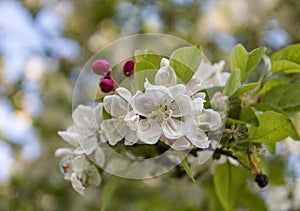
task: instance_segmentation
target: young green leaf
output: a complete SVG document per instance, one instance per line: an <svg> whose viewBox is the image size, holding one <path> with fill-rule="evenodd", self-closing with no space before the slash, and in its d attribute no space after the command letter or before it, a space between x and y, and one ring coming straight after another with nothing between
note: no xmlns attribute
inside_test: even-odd
<svg viewBox="0 0 300 211"><path fill-rule="evenodd" d="M185 171L192 181L195 182L195 180L191 171L188 163L185 157L182 152L180 152L178 153L180 158L182 162L181 163Z"/></svg>
<svg viewBox="0 0 300 211"><path fill-rule="evenodd" d="M244 82L250 75L255 68L259 63L267 48L263 48L263 47L255 49L249 53L246 50L241 44L237 44L233 49L231 53L230 61L231 63L231 69L232 71L236 69L236 68L240 69L241 73L241 82Z"/></svg>
<svg viewBox="0 0 300 211"><path fill-rule="evenodd" d="M277 86L287 84L293 80L293 79L288 77L284 77L282 78L278 78L270 80L267 81L256 95L256 97L257 97L266 93L272 89L273 88Z"/></svg>
<svg viewBox="0 0 300 211"><path fill-rule="evenodd" d="M134 67L134 78L136 89L137 90L144 90L144 85L146 78L152 83L154 82L154 78L156 73L158 69L151 63L145 60L143 60L136 63Z"/></svg>
<svg viewBox="0 0 300 211"><path fill-rule="evenodd" d="M227 81L224 88L223 92L225 96L231 97L241 86L241 73L239 69L235 69L230 76Z"/></svg>
<svg viewBox="0 0 300 211"><path fill-rule="evenodd" d="M175 71L177 76L183 83L187 83L192 77L197 70L202 60L202 52L198 47L192 46L194 47L184 47L177 49L171 54L170 59L170 65Z"/></svg>
<svg viewBox="0 0 300 211"><path fill-rule="evenodd" d="M251 83L243 85L242 84L240 88L238 88L238 90L231 96L234 97L235 97L247 92L250 91L259 85L259 83L257 82L253 83Z"/></svg>
<svg viewBox="0 0 300 211"><path fill-rule="evenodd" d="M277 108L284 111L292 111L290 112L299 111L300 109L300 97L299 93L300 87L300 83L291 83L289 84L288 84L277 86L265 94L262 99L262 102L268 104Z"/></svg>
<svg viewBox="0 0 300 211"><path fill-rule="evenodd" d="M272 143L276 142L281 141L290 135L291 129L291 120L285 115L272 111L267 111L262 114L258 116L259 125L258 127L252 126L251 125L249 135L247 139L249 142L264 143Z"/></svg>
<svg viewBox="0 0 300 211"><path fill-rule="evenodd" d="M224 208L229 211L233 210L237 206L241 196L245 188L246 183L246 179L247 173L242 169L231 164L227 161L226 163L218 166L215 171L214 178L215 189L218 197Z"/></svg>
<svg viewBox="0 0 300 211"><path fill-rule="evenodd" d="M281 71L285 71L287 73L296 73L300 72L300 44L294 44L296 45L291 45L285 48L280 50L271 56L272 62L272 72L276 73Z"/></svg>
<svg viewBox="0 0 300 211"><path fill-rule="evenodd" d="M108 180L103 189L102 202L101 207L101 211L105 211L109 202L112 197L113 193L118 185L119 179L118 177L113 176Z"/></svg>
<svg viewBox="0 0 300 211"><path fill-rule="evenodd" d="M258 119L253 109L254 108L248 107L243 107L241 110L240 117L239 119L250 124L255 125L253 126L258 126L259 122L258 124Z"/></svg>
<svg viewBox="0 0 300 211"><path fill-rule="evenodd" d="M269 153L274 154L276 153L276 143L264 143L265 146Z"/></svg>
<svg viewBox="0 0 300 211"><path fill-rule="evenodd" d="M136 50L135 53L135 60L137 64L137 62L146 61L150 63L157 69L161 68L160 67L161 56L158 55L151 51L147 49L145 50Z"/></svg>

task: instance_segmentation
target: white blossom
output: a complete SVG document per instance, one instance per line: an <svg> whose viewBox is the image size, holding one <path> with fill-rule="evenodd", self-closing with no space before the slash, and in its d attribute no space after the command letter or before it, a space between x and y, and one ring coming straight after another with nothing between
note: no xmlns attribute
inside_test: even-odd
<svg viewBox="0 0 300 211"><path fill-rule="evenodd" d="M137 122L139 117L135 113L131 112L131 98L132 98L131 94L127 89L120 87L115 91L120 95L112 95L104 97L104 108L112 117L111 119L107 119L102 122L101 127L104 135L108 140L111 145L115 145L118 142L125 138L125 145L131 145L136 143L138 139L136 132L137 126L135 126L136 122Z"/></svg>
<svg viewBox="0 0 300 211"><path fill-rule="evenodd" d="M99 128L98 124L102 121L102 104L99 104L94 110L87 106L80 105L74 110L73 115L74 126L69 127L66 131L59 131L58 134L69 144L69 148L60 148L55 151L56 156L64 156L61 165L64 172L64 179L70 181L71 181L72 186L78 193L82 194L85 188L83 184L99 185L101 181L100 175L95 165L89 160L91 159L97 164L102 167L104 166L104 161L105 159L103 150L100 148L101 140L100 135Z"/></svg>

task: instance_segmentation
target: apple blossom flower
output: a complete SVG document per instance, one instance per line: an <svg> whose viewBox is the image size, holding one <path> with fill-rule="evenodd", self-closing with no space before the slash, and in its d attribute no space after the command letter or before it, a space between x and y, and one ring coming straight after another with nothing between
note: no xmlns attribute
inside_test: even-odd
<svg viewBox="0 0 300 211"><path fill-rule="evenodd" d="M120 87L115 91L120 95L113 95L105 96L104 101L104 108L112 117L111 119L107 119L102 122L101 127L104 135L108 140L111 145L114 145L125 137L125 145L131 145L136 143L138 139L136 132L135 122L137 122L139 117L135 114L129 111L131 108L130 103L132 98L131 94L126 88Z"/></svg>
<svg viewBox="0 0 300 211"><path fill-rule="evenodd" d="M104 161L105 159L103 150L100 148L99 144L101 144L101 136L99 132L99 123L102 122L102 103L95 107L95 111L91 108L87 106L80 105L74 110L73 115L74 126L69 127L66 131L59 131L58 133L70 146L66 148L60 148L56 150L55 155L60 156L64 155L61 165L64 172L64 179L70 181L71 181L72 186L78 193L82 194L85 188L83 184L88 184L97 186L101 183L101 178L99 173L95 165L90 160L87 156L88 156L97 164L102 167L104 166Z"/></svg>
<svg viewBox="0 0 300 211"><path fill-rule="evenodd" d="M226 82L230 75L231 74L227 72L223 72L223 70L225 63L224 61L221 61L212 65L207 61L201 61L200 65L190 81L186 84L187 91L188 95L192 95L204 89L221 86L225 86Z"/></svg>

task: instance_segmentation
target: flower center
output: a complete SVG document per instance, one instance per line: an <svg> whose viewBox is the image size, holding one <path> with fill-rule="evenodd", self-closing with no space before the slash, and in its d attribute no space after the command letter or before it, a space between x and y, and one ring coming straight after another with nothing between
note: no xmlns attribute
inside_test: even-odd
<svg viewBox="0 0 300 211"><path fill-rule="evenodd" d="M150 117L150 118L157 119L158 119L158 120L161 124L165 118L166 119L172 115L172 110L168 109L169 108L165 105L160 105L158 106L157 106L155 110L151 112Z"/></svg>

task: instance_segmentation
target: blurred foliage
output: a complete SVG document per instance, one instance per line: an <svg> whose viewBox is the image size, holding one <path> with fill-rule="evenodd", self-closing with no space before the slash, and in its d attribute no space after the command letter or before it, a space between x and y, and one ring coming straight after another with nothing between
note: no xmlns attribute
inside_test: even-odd
<svg viewBox="0 0 300 211"><path fill-rule="evenodd" d="M208 58L214 62L222 59L229 60L229 52L236 43L241 43L249 50L260 46L264 46L273 51L286 45L300 41L300 0L265 0L261 1L225 0L216 1L202 0L164 0L160 1L152 0L148 1L136 0L92 0L86 1L78 0L52 1L36 0L23 0L22 4L30 13L34 21L38 12L46 5L55 6L64 3L72 12L65 16L66 24L63 30L63 35L78 42L81 48L81 57L75 60L59 59L52 55L53 65L57 71L48 71L44 73L40 81L40 96L43 106L42 111L39 115L30 117L33 126L41 144L41 157L34 161L27 161L22 157L18 144L12 143L0 132L0 138L13 146L13 158L11 176L8 181L0 185L0 210L100 210L101 192L102 187L89 189L84 197L79 195L64 181L59 168L59 159L54 158L54 150L64 144L57 135L57 130L64 130L71 122L71 104L72 90L80 70L91 56L103 46L121 37L138 33L164 33L174 35L196 44L200 44ZM218 203L212 185L213 178L209 173L200 176L196 183L192 183L188 178L178 179L168 178L168 174L160 178L142 181L138 181L122 179L119 184L106 210L152 210L218 210ZM26 91L21 87L25 77L12 84L7 84L0 75L0 96L7 98L16 113L23 111L22 100ZM268 167L271 174L278 175L283 173L275 170L274 166L282 166L282 159L287 159L283 155L282 158L272 158ZM284 177L274 177L273 184L283 184ZM0 73L3 73L2 59L0 57ZM206 186L205 193L201 188ZM209 164L200 168L208 168Z"/></svg>

